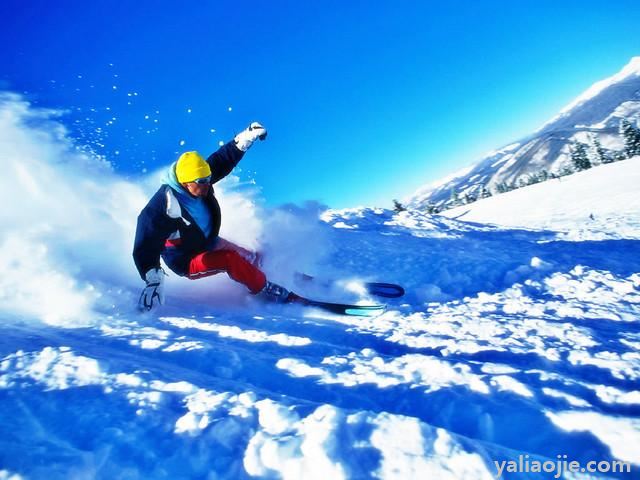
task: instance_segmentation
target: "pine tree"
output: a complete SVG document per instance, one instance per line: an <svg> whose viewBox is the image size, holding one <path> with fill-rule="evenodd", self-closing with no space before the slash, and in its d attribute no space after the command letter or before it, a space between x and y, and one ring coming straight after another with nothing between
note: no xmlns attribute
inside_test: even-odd
<svg viewBox="0 0 640 480"><path fill-rule="evenodd" d="M622 151L615 151L613 155L613 161L615 162L624 160L627 158L624 152Z"/></svg>
<svg viewBox="0 0 640 480"><path fill-rule="evenodd" d="M435 205L430 202L426 204L426 210L428 214L436 214L440 212L440 209Z"/></svg>
<svg viewBox="0 0 640 480"><path fill-rule="evenodd" d="M496 190L499 194L504 193L507 191L506 186L507 185L503 182L501 182L496 185Z"/></svg>
<svg viewBox="0 0 640 480"><path fill-rule="evenodd" d="M622 119L620 126L620 133L622 134L625 144L624 149L627 159L637 155L640 155L640 130L632 125L627 119Z"/></svg>
<svg viewBox="0 0 640 480"><path fill-rule="evenodd" d="M527 181L527 185L533 185L541 182L542 178L540 174L538 173L533 173L528 176Z"/></svg>
<svg viewBox="0 0 640 480"><path fill-rule="evenodd" d="M394 207L394 211L399 213L407 210L397 199L393 199Z"/></svg>
<svg viewBox="0 0 640 480"><path fill-rule="evenodd" d="M571 166L572 165L565 165L559 170L558 175L560 177L562 177L570 175L576 172L574 170Z"/></svg>
<svg viewBox="0 0 640 480"><path fill-rule="evenodd" d="M585 170L590 168L592 166L587 154L587 145L580 142L576 142L571 148L571 157L573 164L577 171Z"/></svg>
<svg viewBox="0 0 640 480"><path fill-rule="evenodd" d="M455 189L453 187L450 192L450 196L449 201L448 203L450 208L451 208L458 205L459 203L459 198L457 193Z"/></svg>
<svg viewBox="0 0 640 480"><path fill-rule="evenodd" d="M613 161L596 136L593 136L592 139L594 153L598 163L603 164L610 163Z"/></svg>

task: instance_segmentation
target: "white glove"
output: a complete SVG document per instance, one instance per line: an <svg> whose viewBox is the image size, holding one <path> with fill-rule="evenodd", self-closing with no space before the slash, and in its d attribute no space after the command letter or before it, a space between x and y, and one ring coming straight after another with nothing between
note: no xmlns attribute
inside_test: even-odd
<svg viewBox="0 0 640 480"><path fill-rule="evenodd" d="M141 294L138 304L139 309L149 311L165 303L164 290L164 285L163 285L165 273L161 268L148 270L144 277L147 284Z"/></svg>
<svg viewBox="0 0 640 480"><path fill-rule="evenodd" d="M264 140L267 135L267 129L257 122L252 122L248 128L241 132L236 135L234 139L236 145L241 151L246 152L257 139Z"/></svg>

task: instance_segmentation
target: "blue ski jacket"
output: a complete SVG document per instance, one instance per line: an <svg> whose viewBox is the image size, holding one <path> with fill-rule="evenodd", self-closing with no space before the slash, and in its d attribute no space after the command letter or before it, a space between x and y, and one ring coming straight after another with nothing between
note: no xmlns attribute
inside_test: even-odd
<svg viewBox="0 0 640 480"><path fill-rule="evenodd" d="M143 281L147 271L153 268L160 268L161 257L169 268L178 275L185 276L188 272L189 263L194 256L210 248L215 244L218 237L221 223L221 210L212 186L204 199L205 204L211 216L210 233L206 235L188 211L181 203L180 199L184 192L176 192L170 182L161 186L138 216L133 253L133 258L137 269ZM229 174L245 154L236 146L234 141L230 141L208 157L207 161L212 171L212 185Z"/></svg>

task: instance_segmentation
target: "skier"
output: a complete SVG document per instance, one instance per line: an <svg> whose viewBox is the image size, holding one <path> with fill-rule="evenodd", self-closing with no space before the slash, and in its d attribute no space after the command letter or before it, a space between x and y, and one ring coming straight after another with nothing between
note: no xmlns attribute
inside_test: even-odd
<svg viewBox="0 0 640 480"><path fill-rule="evenodd" d="M267 280L265 275L259 268L259 255L219 237L221 222L221 210L214 193L213 185L230 173L257 139L264 140L267 135L266 128L254 121L250 126L209 156L206 161L195 151L184 152L169 168L163 184L147 204L138 217L133 256L139 274L146 283L139 300L139 309L151 310L164 302L163 282L165 274L160 265L161 257L169 268L178 275L196 279L225 272L234 280L245 285L252 294L260 294L263 298L279 302L286 302L290 292L283 287Z"/></svg>

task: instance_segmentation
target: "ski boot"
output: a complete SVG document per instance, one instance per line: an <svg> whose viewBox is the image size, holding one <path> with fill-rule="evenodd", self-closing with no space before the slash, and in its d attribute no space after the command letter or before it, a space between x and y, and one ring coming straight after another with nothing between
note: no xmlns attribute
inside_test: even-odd
<svg viewBox="0 0 640 480"><path fill-rule="evenodd" d="M260 298L265 300L277 303L285 303L289 302L290 292L285 288L277 284L267 281L264 287L258 294Z"/></svg>

